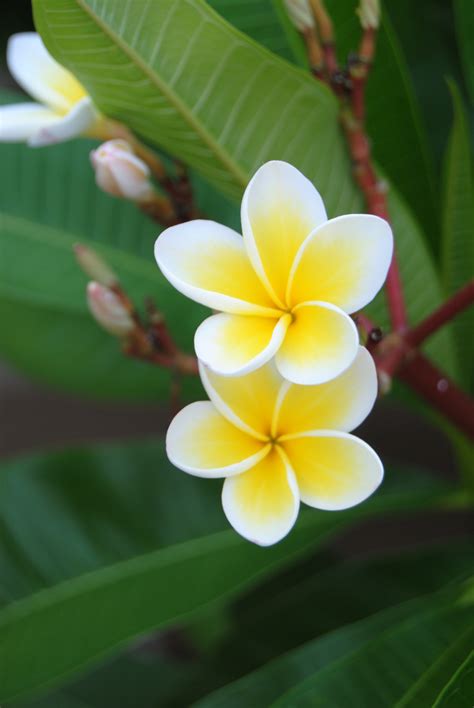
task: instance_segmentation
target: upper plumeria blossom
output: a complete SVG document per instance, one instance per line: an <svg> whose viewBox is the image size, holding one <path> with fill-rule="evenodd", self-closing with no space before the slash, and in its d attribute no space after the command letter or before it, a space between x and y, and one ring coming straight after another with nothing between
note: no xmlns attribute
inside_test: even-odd
<svg viewBox="0 0 474 708"><path fill-rule="evenodd" d="M155 256L161 271L179 291L196 301L221 312L206 319L195 333L196 356L214 371L223 375L240 375L254 370L275 356L277 368L283 377L295 383L318 384L336 377L352 363L358 351L358 332L349 314L356 312L372 300L384 282L392 256L393 242L391 230L386 221L373 215L353 214L328 220L321 197L312 184L294 167L284 162L273 161L261 166L245 190L241 210L243 236L213 221L197 220L171 227L162 233L155 244Z"/></svg>
<svg viewBox="0 0 474 708"><path fill-rule="evenodd" d="M94 135L94 128L101 122L101 117L85 90L75 77L54 60L47 51L39 35L33 32L26 32L10 36L7 49L7 62L9 70L18 83L37 103L24 103L9 105L0 108L0 140L9 142L26 141L32 146L41 146L67 140L81 134Z"/></svg>
<svg viewBox="0 0 474 708"><path fill-rule="evenodd" d="M224 512L235 530L250 541L265 546L278 542L290 531L298 515L300 500L312 507L325 510L341 510L357 505L372 494L383 478L382 463L374 451L363 441L348 433L362 422L371 410L377 394L377 381L374 363L366 349L359 347L355 360L343 374L327 383L311 386L293 384L281 378L273 361L242 377L222 377L200 363L201 380L211 400L192 403L179 412L170 425L166 441L168 457L175 466L193 475L212 478L225 478L222 495Z"/></svg>

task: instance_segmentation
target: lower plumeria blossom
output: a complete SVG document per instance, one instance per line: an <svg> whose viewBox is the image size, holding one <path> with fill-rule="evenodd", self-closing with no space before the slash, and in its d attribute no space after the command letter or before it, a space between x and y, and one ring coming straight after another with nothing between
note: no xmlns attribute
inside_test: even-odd
<svg viewBox="0 0 474 708"><path fill-rule="evenodd" d="M216 372L225 375L240 375L254 370L275 356L276 366L283 377L295 383L316 384L330 380L345 370L356 357L359 342L357 329L349 314L356 312L373 299L385 280L392 256L393 240L391 229L386 221L376 216L364 214L351 214L328 220L321 197L312 184L297 169L285 162L273 161L261 166L245 190L241 210L243 237L231 229L212 221L196 220L174 226L164 231L157 240L155 247L156 260L164 276L181 292L197 302L219 311L201 324L195 335L195 347L198 358Z"/></svg>
<svg viewBox="0 0 474 708"><path fill-rule="evenodd" d="M26 32L10 36L7 49L7 62L9 70L18 84L39 103L21 103L0 107L0 140L9 142L26 141L32 146L40 146L64 141L79 135L84 134L96 137L96 129L101 123L102 118L84 89L72 74L55 61L48 53L39 35L33 32Z"/></svg>
<svg viewBox="0 0 474 708"><path fill-rule="evenodd" d="M383 468L380 459L365 442L348 433L364 420L373 406L377 392L377 380L374 362L366 349L359 347L354 361L342 375L324 384L309 386L293 384L283 379L272 362L242 377L222 377L200 363L200 376L210 400L192 403L179 412L170 425L166 441L168 457L175 466L193 475L210 478L225 478L222 495L224 512L235 530L249 540L263 546L274 544L287 535L296 521L301 501L314 508L334 511L348 508L358 504L370 496L383 480Z"/></svg>

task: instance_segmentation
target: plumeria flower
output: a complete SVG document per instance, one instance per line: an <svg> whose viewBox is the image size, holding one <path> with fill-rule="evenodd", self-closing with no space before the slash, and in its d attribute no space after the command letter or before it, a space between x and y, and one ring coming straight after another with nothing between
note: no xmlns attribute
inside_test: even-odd
<svg viewBox="0 0 474 708"><path fill-rule="evenodd" d="M168 457L175 466L193 475L210 478L225 478L222 494L224 512L235 530L250 541L265 546L278 542L290 531L298 515L300 500L314 508L336 511L357 505L371 495L381 482L383 475L382 463L374 451L363 441L348 433L363 421L373 406L377 391L376 369L367 349L360 347L354 361L342 375L324 384L308 386L293 384L282 378L273 361L242 377L222 377L200 363L200 375L210 401L194 402L179 412L170 425L166 441Z"/></svg>
<svg viewBox="0 0 474 708"><path fill-rule="evenodd" d="M295 383L312 385L325 382L343 372L354 360L359 345L357 329L349 314L357 311L371 301L384 282L392 256L393 241L391 230L386 221L373 215L352 214L328 220L321 197L311 183L294 167L284 162L272 161L262 166L253 177L244 194L241 210L243 238L231 229L211 221L197 220L171 227L162 233L155 245L156 260L163 274L180 291L195 301L220 311L203 322L195 334L195 347L198 358L216 372L225 375L240 375L254 370L275 356L277 368L283 377Z"/></svg>
<svg viewBox="0 0 474 708"><path fill-rule="evenodd" d="M96 130L102 119L85 90L75 77L52 58L47 51L39 35L33 32L26 32L10 36L7 49L7 62L9 70L18 84L39 103L21 103L0 107L0 141L27 141L30 146L40 146L64 141L82 134L98 137Z"/></svg>

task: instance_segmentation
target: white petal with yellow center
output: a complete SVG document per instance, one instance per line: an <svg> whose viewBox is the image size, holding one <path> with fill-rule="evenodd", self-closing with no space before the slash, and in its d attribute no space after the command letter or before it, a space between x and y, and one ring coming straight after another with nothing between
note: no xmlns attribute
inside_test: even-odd
<svg viewBox="0 0 474 708"><path fill-rule="evenodd" d="M197 329L194 342L197 356L203 363L217 373L228 376L239 376L250 372L267 363L275 354L282 344L291 318L288 314L281 316L279 320L272 318L241 316L221 313L212 316L205 320Z"/></svg>
<svg viewBox="0 0 474 708"><path fill-rule="evenodd" d="M238 429L222 416L211 402L202 401L190 404L177 414L171 423L166 436L166 448L169 459L178 468L195 476L217 478L241 473L258 463L269 452L270 447L250 436Z"/></svg>
<svg viewBox="0 0 474 708"><path fill-rule="evenodd" d="M263 460L245 473L226 479L223 486L222 501L225 514L235 530L245 538L261 546L268 546L276 543L286 536L295 523L299 509L299 496L294 474L285 457L274 448Z"/></svg>
<svg viewBox="0 0 474 708"><path fill-rule="evenodd" d="M379 458L369 445L356 437L347 433L331 431L315 431L288 439L281 439L281 444L287 455L296 477L302 501L315 508L334 511L352 507L367 499L379 486L383 478L383 467Z"/></svg>
<svg viewBox="0 0 474 708"><path fill-rule="evenodd" d="M201 379L207 394L218 410L231 422L244 431L261 439L267 439L271 431L271 423L276 401L282 384L282 380L273 360L253 372L237 377L224 376L217 374L200 362L199 366Z"/></svg>
<svg viewBox="0 0 474 708"><path fill-rule="evenodd" d="M92 129L99 117L98 113L89 97L85 97L74 105L74 107L65 115L54 122L42 128L36 133L31 136L28 141L30 146L37 147L48 145L68 140L86 133Z"/></svg>
<svg viewBox="0 0 474 708"><path fill-rule="evenodd" d="M278 161L272 161L263 165L256 173L246 188L242 203L241 214L243 234L246 248L255 270L270 293L280 307L284 307L288 278L296 253L304 241L315 228L326 221L327 217L321 197L310 181L289 163Z"/></svg>
<svg viewBox="0 0 474 708"><path fill-rule="evenodd" d="M155 256L159 267L166 278L182 293L195 301L217 310L231 313L278 316L279 312L274 309L274 304L253 270L244 248L242 237L231 229L212 221L196 220L168 228L158 238L155 245Z"/></svg>
<svg viewBox="0 0 474 708"><path fill-rule="evenodd" d="M352 364L357 354L359 342L357 329L353 321L339 308L324 302L309 302L296 306L292 312L294 319L288 329L283 343L276 354L276 365L282 376L291 382L306 385L321 384L339 375Z"/></svg>
<svg viewBox="0 0 474 708"><path fill-rule="evenodd" d="M336 305L347 313L352 313L363 307L373 299L384 283L391 260L393 248L393 237L390 227L386 221L376 216L361 214L352 214L331 219L313 232L301 247L296 257L288 283L287 302L292 305L311 300L325 301Z"/></svg>
<svg viewBox="0 0 474 708"><path fill-rule="evenodd" d="M52 58L47 51L40 36L33 32L27 32L12 35L8 41L7 54L7 63L10 71L15 79L29 95L59 113L65 113L80 100L86 96L86 91L70 72L65 69Z"/></svg>
<svg viewBox="0 0 474 708"><path fill-rule="evenodd" d="M374 362L369 352L363 347L359 347L355 360L340 376L320 385L308 386L293 384L285 382L279 398L275 434L282 435L299 433L319 429L338 430L348 432L357 427L369 414L375 402L377 394L377 376Z"/></svg>
<svg viewBox="0 0 474 708"><path fill-rule="evenodd" d="M0 142L9 142L24 141L29 139L43 129L47 129L60 120L57 114L41 105L34 103L22 103L18 104L13 104L0 107Z"/></svg>

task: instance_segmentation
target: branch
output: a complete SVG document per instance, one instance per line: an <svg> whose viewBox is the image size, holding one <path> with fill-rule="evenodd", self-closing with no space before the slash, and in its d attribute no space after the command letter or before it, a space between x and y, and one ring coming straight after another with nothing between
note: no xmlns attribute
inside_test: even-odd
<svg viewBox="0 0 474 708"><path fill-rule="evenodd" d="M470 438L474 438L474 402L446 376L439 370L421 353L416 353L413 357L405 362L398 372L398 378L406 383L424 399L443 414L447 419L453 423Z"/></svg>
<svg viewBox="0 0 474 708"><path fill-rule="evenodd" d="M418 346L445 324L454 318L458 314L474 303L474 280L471 280L448 300L424 320L406 333L406 341L413 347Z"/></svg>

